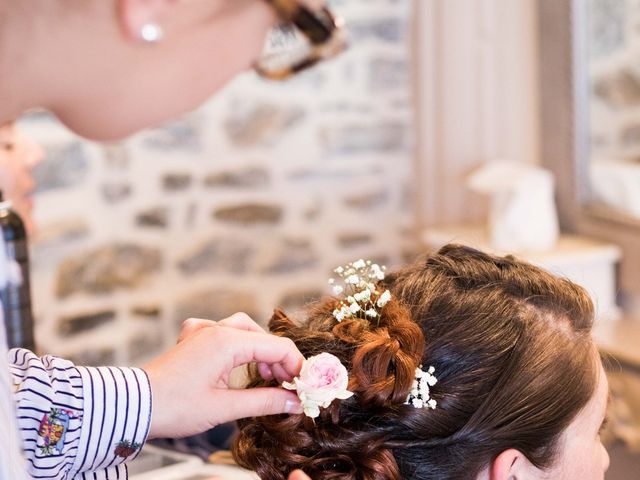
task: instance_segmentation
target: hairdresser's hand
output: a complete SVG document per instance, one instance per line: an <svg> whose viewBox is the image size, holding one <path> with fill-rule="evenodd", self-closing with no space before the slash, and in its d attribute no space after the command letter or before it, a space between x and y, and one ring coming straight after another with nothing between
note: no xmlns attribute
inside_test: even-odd
<svg viewBox="0 0 640 480"><path fill-rule="evenodd" d="M288 478L288 480L312 480L305 473L300 470L294 470L296 471L292 472Z"/></svg>
<svg viewBox="0 0 640 480"><path fill-rule="evenodd" d="M202 432L224 422L246 417L284 413L302 413L302 408L295 393L279 388L233 389L228 386L231 369L253 362L258 362L260 374L265 378L275 378L279 381L290 380L299 373L304 358L289 339L278 337L265 332L245 314L239 313L219 322L191 319L185 322L177 345L144 367L149 376L153 397L153 413L149 437L182 437Z"/></svg>

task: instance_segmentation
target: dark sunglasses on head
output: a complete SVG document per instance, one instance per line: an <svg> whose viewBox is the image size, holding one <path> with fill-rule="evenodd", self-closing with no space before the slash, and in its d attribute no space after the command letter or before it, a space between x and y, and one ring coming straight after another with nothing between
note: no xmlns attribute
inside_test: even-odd
<svg viewBox="0 0 640 480"><path fill-rule="evenodd" d="M255 66L256 72L263 77L275 80L285 79L322 61L333 57L345 50L348 44L344 21L325 7L315 10L303 4L298 0L264 0L274 8L281 22L278 26L273 29L268 36L264 51Z"/></svg>

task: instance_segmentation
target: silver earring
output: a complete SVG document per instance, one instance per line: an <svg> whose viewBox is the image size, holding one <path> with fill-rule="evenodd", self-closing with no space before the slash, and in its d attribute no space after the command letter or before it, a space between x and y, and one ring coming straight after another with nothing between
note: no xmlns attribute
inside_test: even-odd
<svg viewBox="0 0 640 480"><path fill-rule="evenodd" d="M157 43L162 39L163 35L163 30L158 24L154 23L147 23L142 26L140 33L140 37L144 42L149 43Z"/></svg>

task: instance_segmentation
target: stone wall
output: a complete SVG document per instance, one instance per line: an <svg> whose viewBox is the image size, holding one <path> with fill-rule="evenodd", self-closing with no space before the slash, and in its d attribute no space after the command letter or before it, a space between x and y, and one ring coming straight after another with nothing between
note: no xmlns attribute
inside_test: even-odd
<svg viewBox="0 0 640 480"><path fill-rule="evenodd" d="M45 114L31 114L21 122L23 128L46 147L47 159L37 170L36 220L39 226L32 248L33 292L40 350L69 357L83 364L138 364L175 342L181 321L190 316L218 319L237 311L245 311L264 324L275 305L293 310L327 292L325 283L334 266L363 256L394 265L412 246L413 210L410 189L412 174L412 100L410 84L409 0L337 0L331 3L348 19L353 47L340 58L284 84L268 83L249 73L240 77L202 108L168 125L139 134L119 144L101 145L78 139Z"/></svg>

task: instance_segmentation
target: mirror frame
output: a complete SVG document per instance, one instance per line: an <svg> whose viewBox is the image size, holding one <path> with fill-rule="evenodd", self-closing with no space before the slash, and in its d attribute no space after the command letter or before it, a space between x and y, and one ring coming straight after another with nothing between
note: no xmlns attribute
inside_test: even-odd
<svg viewBox="0 0 640 480"><path fill-rule="evenodd" d="M640 295L640 222L606 208L588 204L590 190L587 159L589 158L589 101L590 87L588 81L578 81L587 77L588 72L587 5L585 0L538 0L538 5L541 114L541 152L542 164L554 173L556 180L556 195L559 217L563 231L582 234L614 243L622 248L622 259L619 272L619 287L624 294Z"/></svg>

